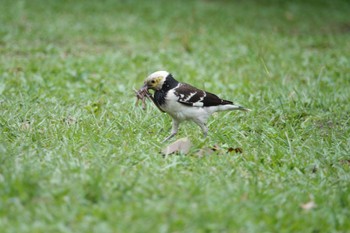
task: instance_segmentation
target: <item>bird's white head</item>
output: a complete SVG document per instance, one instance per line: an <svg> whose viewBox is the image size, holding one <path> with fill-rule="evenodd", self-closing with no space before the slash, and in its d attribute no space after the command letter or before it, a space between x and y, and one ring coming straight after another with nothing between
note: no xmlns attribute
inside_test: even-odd
<svg viewBox="0 0 350 233"><path fill-rule="evenodd" d="M145 79L144 83L144 87L148 89L151 89L157 91L157 90L161 90L164 83L167 77L170 73L166 71L157 71L151 74Z"/></svg>

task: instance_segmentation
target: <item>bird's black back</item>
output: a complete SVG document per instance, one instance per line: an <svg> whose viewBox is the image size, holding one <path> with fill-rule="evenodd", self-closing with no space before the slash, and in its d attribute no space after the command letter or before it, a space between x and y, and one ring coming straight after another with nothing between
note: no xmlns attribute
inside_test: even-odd
<svg viewBox="0 0 350 233"><path fill-rule="evenodd" d="M233 102L219 98L218 96L212 93L204 91L185 83L183 83L177 88L175 93L179 98L179 102L185 105L192 106L196 105L196 104L200 103L204 104L202 106L208 107L213 106L231 104L233 104Z"/></svg>

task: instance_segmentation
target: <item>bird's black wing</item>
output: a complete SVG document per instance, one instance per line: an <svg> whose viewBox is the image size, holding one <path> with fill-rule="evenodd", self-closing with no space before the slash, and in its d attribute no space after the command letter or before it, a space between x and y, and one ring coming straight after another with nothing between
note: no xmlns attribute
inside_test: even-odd
<svg viewBox="0 0 350 233"><path fill-rule="evenodd" d="M178 102L185 105L197 107L205 107L221 105L230 104L234 104L230 101L224 100L220 98L214 94L199 89L192 86L188 84L183 83L174 89L174 94L179 97L178 98Z"/></svg>

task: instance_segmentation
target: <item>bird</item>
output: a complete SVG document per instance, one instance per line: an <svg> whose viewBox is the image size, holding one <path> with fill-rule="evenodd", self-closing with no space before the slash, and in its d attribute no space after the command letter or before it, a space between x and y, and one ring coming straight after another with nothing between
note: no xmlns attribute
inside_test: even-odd
<svg viewBox="0 0 350 233"><path fill-rule="evenodd" d="M241 110L246 112L251 110L242 106L235 104L231 101L219 98L217 95L197 88L189 84L177 81L172 74L165 70L161 70L152 73L144 80L144 84L141 89L153 90L154 94L150 96L154 104L162 111L170 115L172 119L172 125L171 134L162 141L164 142L170 139L176 135L178 131L180 123L184 121L192 121L200 127L203 133L204 137L206 137L208 133L207 120L213 113L221 111Z"/></svg>

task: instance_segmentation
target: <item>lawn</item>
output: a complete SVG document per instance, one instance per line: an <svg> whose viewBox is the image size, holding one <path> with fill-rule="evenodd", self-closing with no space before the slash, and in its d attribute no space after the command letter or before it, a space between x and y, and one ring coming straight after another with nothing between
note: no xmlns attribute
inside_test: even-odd
<svg viewBox="0 0 350 233"><path fill-rule="evenodd" d="M345 0L295 1L262 0L248 1L209 0L177 1L137 1L1 0L0 13L0 228L2 232L198 232L350 232L350 17L350 2ZM182 123L178 136L163 145L162 141L171 131L171 118L161 112L149 101L145 111L135 104L134 88L140 88L145 78L155 70L169 70L178 80L189 83L250 108L251 112L227 112L215 114L209 121L209 135L204 139L199 127L192 123ZM193 144L188 154L162 156L161 149L182 137L188 137Z"/></svg>

